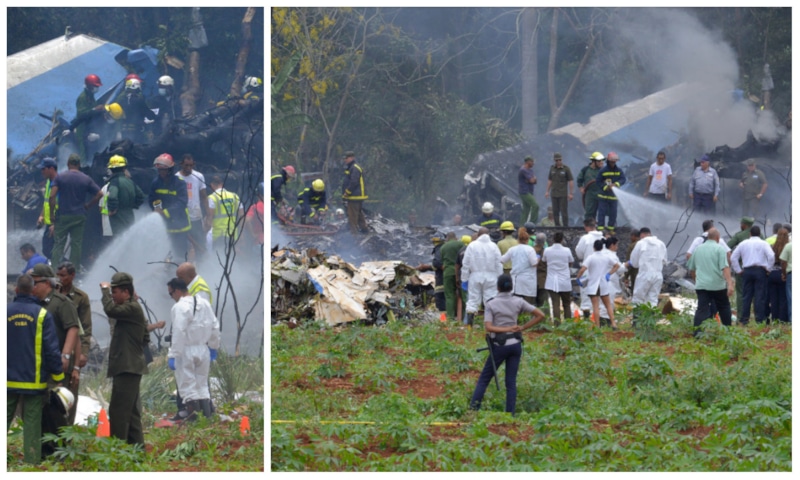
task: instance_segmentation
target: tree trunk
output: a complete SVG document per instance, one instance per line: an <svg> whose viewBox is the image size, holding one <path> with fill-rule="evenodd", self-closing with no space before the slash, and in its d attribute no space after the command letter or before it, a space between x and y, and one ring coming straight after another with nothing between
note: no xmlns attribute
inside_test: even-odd
<svg viewBox="0 0 800 480"><path fill-rule="evenodd" d="M522 14L522 130L522 134L525 139L529 139L538 134L538 65L537 56L539 11L534 8L524 8Z"/></svg>
<svg viewBox="0 0 800 480"><path fill-rule="evenodd" d="M183 118L189 118L195 116L196 112L196 103L200 95L200 80L199 76L200 68L200 56L198 50L192 50L189 54L189 58L187 64L188 70L186 73L189 87L180 95L180 100Z"/></svg>
<svg viewBox="0 0 800 480"><path fill-rule="evenodd" d="M230 95L232 97L238 96L241 92L242 82L247 61L252 38L251 23L256 11L255 7L248 7L242 21L242 40L236 61L234 80L231 86Z"/></svg>

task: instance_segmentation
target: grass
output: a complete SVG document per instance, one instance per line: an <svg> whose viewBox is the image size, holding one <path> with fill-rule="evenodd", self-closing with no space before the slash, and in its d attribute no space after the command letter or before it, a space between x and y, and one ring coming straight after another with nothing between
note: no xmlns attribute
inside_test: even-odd
<svg viewBox="0 0 800 480"><path fill-rule="evenodd" d="M240 472L262 472L264 468L264 403L259 399L249 399L253 396L263 397L263 359L230 356L221 351L217 360L212 364L211 377L218 379L221 391L215 397L216 412L231 418L224 422L219 416L210 421L201 417L197 422L170 428L155 428L153 423L165 414L174 415L175 401L172 393L175 389L174 374L167 368L165 356L157 357L149 366L150 373L142 377L141 392L146 449L133 447L116 438L98 438L95 434L96 428L78 425L65 428L54 439L61 445L54 457L34 466L22 463L22 437L21 420L17 418L8 436L7 461L8 471L69 471L92 472L96 471L189 472L211 471ZM93 396L106 406L110 396L111 384L104 369L96 374L82 377L80 394ZM240 418L245 415L249 417L250 431L246 434L240 433ZM254 392L253 395L239 395L235 393Z"/></svg>
<svg viewBox="0 0 800 480"><path fill-rule="evenodd" d="M479 412L466 408L487 353L475 351L484 345L482 330L467 330L450 323L391 322L381 327L354 324L331 329L311 320L292 330L282 325L272 327L271 398L271 470L285 471L791 471L791 327L782 325L724 328L708 321L699 340L692 337L692 317L686 314L670 314L670 325L641 322L647 330L638 334L626 323L618 333L573 321L527 333L518 381L517 416L504 413L505 398L502 367L499 393L492 382Z"/></svg>

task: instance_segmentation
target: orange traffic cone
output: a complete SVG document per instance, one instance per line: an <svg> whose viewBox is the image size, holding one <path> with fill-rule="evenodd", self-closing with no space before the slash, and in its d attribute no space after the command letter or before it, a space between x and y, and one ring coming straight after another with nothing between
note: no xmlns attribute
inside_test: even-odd
<svg viewBox="0 0 800 480"><path fill-rule="evenodd" d="M580 311L577 309L575 309L573 314L574 320L577 324L579 322L581 318Z"/></svg>
<svg viewBox="0 0 800 480"><path fill-rule="evenodd" d="M445 323L447 320L446 314L445 312L441 312L440 317L440 322L441 322Z"/></svg>
<svg viewBox="0 0 800 480"><path fill-rule="evenodd" d="M110 437L110 424L105 410L101 408L98 417L98 425L96 435L98 437Z"/></svg>
<svg viewBox="0 0 800 480"><path fill-rule="evenodd" d="M719 313L716 313L715 316L715 318L719 325L720 323L721 325L721 321L720 318Z"/></svg>
<svg viewBox="0 0 800 480"><path fill-rule="evenodd" d="M240 433L244 436L245 436L249 435L250 429L249 417L247 416L242 416L240 422Z"/></svg>

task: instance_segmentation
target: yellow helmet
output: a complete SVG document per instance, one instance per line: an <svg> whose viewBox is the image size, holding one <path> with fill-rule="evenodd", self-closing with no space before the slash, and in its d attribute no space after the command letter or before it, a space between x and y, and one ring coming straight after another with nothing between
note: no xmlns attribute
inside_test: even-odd
<svg viewBox="0 0 800 480"><path fill-rule="evenodd" d="M464 235L461 237L461 241L464 245L468 245L471 241L472 239L470 235Z"/></svg>
<svg viewBox="0 0 800 480"><path fill-rule="evenodd" d="M127 166L126 158L120 155L115 155L110 158L108 163L107 168L122 168Z"/></svg>
<svg viewBox="0 0 800 480"><path fill-rule="evenodd" d="M312 186L313 190L317 192L321 192L324 191L325 187L323 180L319 179L317 179L312 182Z"/></svg>
<svg viewBox="0 0 800 480"><path fill-rule="evenodd" d="M602 153L595 151L597 152L592 153L590 157L589 156L590 160L595 161L601 161L605 160L605 158Z"/></svg>
<svg viewBox="0 0 800 480"><path fill-rule="evenodd" d="M502 231L512 231L512 233L515 229L513 223L510 221L506 221L501 224L500 229Z"/></svg>
<svg viewBox="0 0 800 480"><path fill-rule="evenodd" d="M113 103L108 105L105 105L105 109L113 119L118 120L122 118L124 114L122 107L117 103Z"/></svg>

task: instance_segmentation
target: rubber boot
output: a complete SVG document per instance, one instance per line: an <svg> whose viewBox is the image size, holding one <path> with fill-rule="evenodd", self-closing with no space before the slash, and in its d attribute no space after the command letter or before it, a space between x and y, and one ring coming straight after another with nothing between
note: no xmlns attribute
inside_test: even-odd
<svg viewBox="0 0 800 480"><path fill-rule="evenodd" d="M470 328L472 328L474 320L474 313L467 313L466 318L464 324L468 326Z"/></svg>
<svg viewBox="0 0 800 480"><path fill-rule="evenodd" d="M211 402L210 399L204 399L199 401L199 405L202 412L203 416L210 419L212 416Z"/></svg>
<svg viewBox="0 0 800 480"><path fill-rule="evenodd" d="M198 417L198 414L201 410L198 400L185 401L187 417L183 420L189 422L196 421Z"/></svg>

